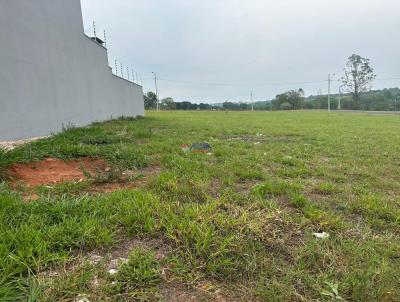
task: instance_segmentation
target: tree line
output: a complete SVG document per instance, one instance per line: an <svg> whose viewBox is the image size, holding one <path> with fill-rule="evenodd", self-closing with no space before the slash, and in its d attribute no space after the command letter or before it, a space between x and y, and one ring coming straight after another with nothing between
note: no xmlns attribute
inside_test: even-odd
<svg viewBox="0 0 400 302"><path fill-rule="evenodd" d="M349 57L344 70L344 74L339 81L340 84L339 93L331 95L330 109L358 110L395 111L400 110L400 88L394 88L379 90L372 90L372 84L376 76L373 69L370 65L370 60L355 54ZM159 107L162 110L234 110L241 111L254 109L255 110L290 110L313 109L328 109L328 95L319 95L306 97L303 88L289 90L278 95L272 100L252 103L248 102L241 103L233 102L228 102L212 104L202 103L198 104L187 101L181 102L176 102L170 97L160 100ZM157 106L157 95L153 92L148 92L144 97L145 105L146 109L155 109Z"/></svg>

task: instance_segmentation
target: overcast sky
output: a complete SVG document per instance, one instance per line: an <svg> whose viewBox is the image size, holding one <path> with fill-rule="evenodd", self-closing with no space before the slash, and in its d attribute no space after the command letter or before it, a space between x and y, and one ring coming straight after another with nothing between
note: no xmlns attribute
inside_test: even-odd
<svg viewBox="0 0 400 302"><path fill-rule="evenodd" d="M108 34L110 65L114 65L115 59L139 72L144 79L144 91L154 90L154 83L151 79L153 70L158 73L161 98L170 96L178 100L187 100L199 102L246 101L253 89L256 100L272 99L277 93L294 88L303 88L307 95L327 92L327 73L334 73L340 77L348 56L355 53L370 59L379 79L374 84L375 88L400 86L400 80L385 80L389 78L400 78L400 41L398 32L400 28L400 0L140 0L82 0L83 14L86 32L92 34L92 21L96 20L98 33L106 30ZM178 82L209 83L203 85ZM337 84L332 89L337 91Z"/></svg>

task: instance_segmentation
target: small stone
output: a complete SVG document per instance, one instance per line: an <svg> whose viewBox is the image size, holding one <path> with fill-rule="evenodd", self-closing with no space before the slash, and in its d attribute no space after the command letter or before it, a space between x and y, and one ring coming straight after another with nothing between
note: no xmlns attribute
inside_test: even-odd
<svg viewBox="0 0 400 302"><path fill-rule="evenodd" d="M113 275L117 274L118 271L115 269L111 269L107 272L111 275Z"/></svg>

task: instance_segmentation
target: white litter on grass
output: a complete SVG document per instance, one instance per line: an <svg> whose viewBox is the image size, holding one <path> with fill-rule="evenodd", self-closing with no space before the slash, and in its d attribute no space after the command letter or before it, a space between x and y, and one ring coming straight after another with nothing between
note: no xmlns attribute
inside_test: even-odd
<svg viewBox="0 0 400 302"><path fill-rule="evenodd" d="M210 153L207 153L208 156L212 156L214 154Z"/></svg>
<svg viewBox="0 0 400 302"><path fill-rule="evenodd" d="M79 295L74 301L75 302L90 302L90 301L87 297L83 295Z"/></svg>
<svg viewBox="0 0 400 302"><path fill-rule="evenodd" d="M262 143L259 142L255 142L257 143L254 143L254 145L258 145Z"/></svg>
<svg viewBox="0 0 400 302"><path fill-rule="evenodd" d="M265 151L264 156L267 156L267 153Z"/></svg>
<svg viewBox="0 0 400 302"><path fill-rule="evenodd" d="M107 272L111 275L113 275L117 274L118 271L115 269L111 269Z"/></svg>
<svg viewBox="0 0 400 302"><path fill-rule="evenodd" d="M318 239L325 239L330 237L330 234L325 232L321 232L323 233L312 233L314 234L312 235Z"/></svg>

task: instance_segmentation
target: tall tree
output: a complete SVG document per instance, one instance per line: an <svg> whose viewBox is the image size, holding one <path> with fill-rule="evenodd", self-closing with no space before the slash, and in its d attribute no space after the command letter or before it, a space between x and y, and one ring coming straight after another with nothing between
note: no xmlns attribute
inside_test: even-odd
<svg viewBox="0 0 400 302"><path fill-rule="evenodd" d="M348 92L352 93L355 103L359 105L360 99L360 93L367 91L372 87L372 82L376 77L373 69L370 65L370 60L355 54L353 54L348 60L347 64L344 70L344 76L342 77L342 81Z"/></svg>

